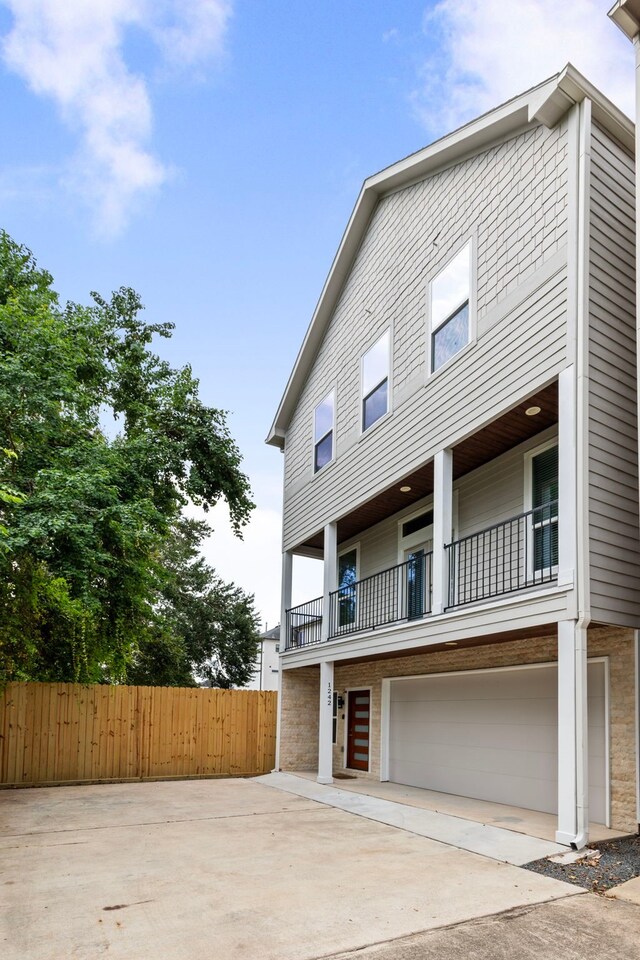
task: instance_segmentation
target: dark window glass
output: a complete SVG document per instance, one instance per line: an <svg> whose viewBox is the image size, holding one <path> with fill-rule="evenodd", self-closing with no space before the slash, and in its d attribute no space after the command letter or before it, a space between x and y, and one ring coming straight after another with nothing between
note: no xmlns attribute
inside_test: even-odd
<svg viewBox="0 0 640 960"><path fill-rule="evenodd" d="M553 567L558 565L558 527L557 520L541 522L534 527L534 557L536 573L550 574Z"/></svg>
<svg viewBox="0 0 640 960"><path fill-rule="evenodd" d="M407 590L407 614L409 619L423 617L425 610L425 554L423 548L409 554L406 566Z"/></svg>
<svg viewBox="0 0 640 960"><path fill-rule="evenodd" d="M402 537L404 538L433 524L433 511L430 510L404 523L402 527Z"/></svg>
<svg viewBox="0 0 640 960"><path fill-rule="evenodd" d="M556 446L535 456L532 461L533 501L533 508L558 500L558 448Z"/></svg>
<svg viewBox="0 0 640 960"><path fill-rule="evenodd" d="M332 430L315 445L315 470L316 472L332 460Z"/></svg>
<svg viewBox="0 0 640 960"><path fill-rule="evenodd" d="M387 413L387 404L388 380L386 379L381 383L363 400L363 430L367 429L383 416Z"/></svg>
<svg viewBox="0 0 640 960"><path fill-rule="evenodd" d="M353 550L340 556L338 566L338 625L342 627L354 624L356 616L356 595L357 589L356 585L357 571L357 551Z"/></svg>
<svg viewBox="0 0 640 960"><path fill-rule="evenodd" d="M532 485L534 544L534 568L536 572L549 573L558 563L558 513L557 509L558 487L558 450L556 446L534 457L532 461Z"/></svg>
<svg viewBox="0 0 640 960"><path fill-rule="evenodd" d="M468 301L432 334L432 371L436 370L464 347L468 343L469 335L469 306Z"/></svg>

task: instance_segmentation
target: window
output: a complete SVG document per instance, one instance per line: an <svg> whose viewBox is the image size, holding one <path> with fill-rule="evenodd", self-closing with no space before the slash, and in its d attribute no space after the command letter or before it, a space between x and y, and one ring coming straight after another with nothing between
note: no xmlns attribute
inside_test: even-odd
<svg viewBox="0 0 640 960"><path fill-rule="evenodd" d="M352 549L339 556L338 563L338 627L346 627L352 625L356 620L357 582L357 549Z"/></svg>
<svg viewBox="0 0 640 960"><path fill-rule="evenodd" d="M432 281L430 290L431 304L430 316L431 324L431 371L436 371L465 346L470 341L470 311L469 307L471 279L471 243L469 242L440 272Z"/></svg>
<svg viewBox="0 0 640 960"><path fill-rule="evenodd" d="M275 645L275 652L278 653L280 652L280 645L281 644L277 643Z"/></svg>
<svg viewBox="0 0 640 960"><path fill-rule="evenodd" d="M332 390L316 407L314 413L314 472L317 472L333 460L334 408L334 391Z"/></svg>
<svg viewBox="0 0 640 960"><path fill-rule="evenodd" d="M402 524L401 538L405 538L421 530L433 525L433 510L429 510L429 511L422 513Z"/></svg>
<svg viewBox="0 0 640 960"><path fill-rule="evenodd" d="M362 359L362 430L365 431L388 412L388 399L390 331L387 331L364 355Z"/></svg>
<svg viewBox="0 0 640 960"><path fill-rule="evenodd" d="M532 457L531 464L532 522L534 538L533 545L534 574L551 572L558 564L558 447L554 446Z"/></svg>

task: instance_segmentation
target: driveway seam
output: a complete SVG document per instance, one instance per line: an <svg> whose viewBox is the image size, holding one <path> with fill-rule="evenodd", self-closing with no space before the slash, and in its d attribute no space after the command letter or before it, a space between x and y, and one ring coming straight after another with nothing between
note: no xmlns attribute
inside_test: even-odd
<svg viewBox="0 0 640 960"><path fill-rule="evenodd" d="M246 814L232 814L221 816L199 817L150 821L139 821L128 823L117 823L104 825L84 826L78 826L64 829L35 831L30 833L20 834L0 834L0 845L4 839L17 839L23 837L39 837L66 833L91 832L103 830L175 823L203 822L219 820L276 816L296 812L296 807L285 810L263 812L254 812ZM319 804L312 799L307 801L314 804L314 808L307 808L306 812L318 813L322 811L323 806L326 810L327 805Z"/></svg>

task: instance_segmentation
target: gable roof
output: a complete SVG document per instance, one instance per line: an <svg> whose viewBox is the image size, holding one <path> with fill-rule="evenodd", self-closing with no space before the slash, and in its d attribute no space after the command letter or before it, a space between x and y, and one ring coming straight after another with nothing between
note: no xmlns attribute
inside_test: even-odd
<svg viewBox="0 0 640 960"><path fill-rule="evenodd" d="M335 307L377 204L384 195L418 181L443 168L479 153L498 141L541 123L550 128L555 126L573 105L585 99L592 100L592 117L630 150L634 151L634 126L631 120L582 76L570 63L560 73L365 180L346 228L293 368L266 441L283 449L286 430L325 334Z"/></svg>

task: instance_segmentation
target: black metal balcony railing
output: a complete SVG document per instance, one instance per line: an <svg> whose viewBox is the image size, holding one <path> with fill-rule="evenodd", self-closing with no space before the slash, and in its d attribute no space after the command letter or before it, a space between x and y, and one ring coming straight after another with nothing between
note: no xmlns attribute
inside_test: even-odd
<svg viewBox="0 0 640 960"><path fill-rule="evenodd" d="M286 636L285 649L307 646L321 642L322 628L322 614L323 598L321 597L290 609L286 613Z"/></svg>
<svg viewBox="0 0 640 960"><path fill-rule="evenodd" d="M456 607L550 582L556 578L558 559L558 501L551 501L531 510L456 541L446 546L449 565L449 584L448 607Z"/></svg>
<svg viewBox="0 0 640 960"><path fill-rule="evenodd" d="M330 594L329 638L347 635L400 621L418 619L431 612L432 552L417 555L405 562L336 590Z"/></svg>
<svg viewBox="0 0 640 960"><path fill-rule="evenodd" d="M448 609L511 593L554 581L557 576L558 554L558 502L552 501L453 542L445 547L448 565ZM403 563L338 589L330 594L328 639L346 636L397 622L417 620L432 612L432 566L433 554L429 553L415 555ZM287 610L286 649L319 643L322 639L323 597Z"/></svg>

